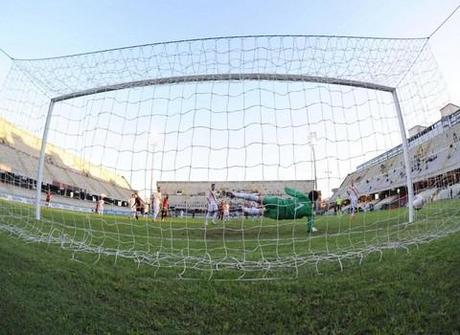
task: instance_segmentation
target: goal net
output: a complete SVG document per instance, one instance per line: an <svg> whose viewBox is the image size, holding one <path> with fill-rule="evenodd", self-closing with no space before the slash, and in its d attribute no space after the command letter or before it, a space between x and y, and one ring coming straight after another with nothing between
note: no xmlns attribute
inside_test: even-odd
<svg viewBox="0 0 460 335"><path fill-rule="evenodd" d="M454 105L446 106L442 119L438 111L450 102L427 39L394 39L316 36L249 36L202 39L161 43L43 59L14 59L0 95L0 198L0 230L28 241L56 244L71 251L75 260L134 260L140 266L151 266L153 276L172 278L255 279L294 277L309 271L343 267L348 261L362 261L368 254L423 243L458 230L458 172L460 157L457 148L457 111ZM409 215L410 178L415 192L423 197L423 208ZM318 201L308 196L313 189L321 193ZM297 190L298 198L285 188ZM216 189L210 194L211 183Z"/></svg>

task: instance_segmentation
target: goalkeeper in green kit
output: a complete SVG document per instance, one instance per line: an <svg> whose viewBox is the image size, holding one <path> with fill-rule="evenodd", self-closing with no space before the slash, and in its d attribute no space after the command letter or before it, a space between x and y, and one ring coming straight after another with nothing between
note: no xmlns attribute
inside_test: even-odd
<svg viewBox="0 0 460 335"><path fill-rule="evenodd" d="M298 218L307 217L307 232L316 232L317 230L314 226L314 217L315 215L313 205L317 200L319 195L317 191L312 191L307 195L300 191L291 188L285 187L285 193L291 197L289 198L282 198L275 196L261 196L257 194L240 192L228 192L231 197L254 201L264 206L262 208L252 207L243 207L242 210L249 215L262 215L269 218L277 220L300 219Z"/></svg>

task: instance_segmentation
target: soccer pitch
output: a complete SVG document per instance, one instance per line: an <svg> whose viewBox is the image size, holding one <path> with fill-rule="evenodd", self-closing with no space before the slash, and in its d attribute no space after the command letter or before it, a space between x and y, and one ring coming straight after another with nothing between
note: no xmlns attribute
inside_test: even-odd
<svg viewBox="0 0 460 335"><path fill-rule="evenodd" d="M305 267L294 280L292 275L271 281L174 280L177 269L134 262L130 259L91 253L83 249L79 252L70 245L55 243L27 243L6 231L14 232L14 227L42 236L42 242L64 233L92 246L143 250L147 252L177 252L188 245L181 230L189 228L189 252L200 257L205 249L203 220L172 219L157 225L158 232L163 231L163 242L152 235L141 237L146 228L155 225L145 218L138 222L106 216L87 221L84 214L44 209L45 219L38 224L30 218L32 207L2 201L2 230L0 238L0 324L4 333L124 333L135 334L158 333L455 333L460 327L458 314L460 295L458 283L460 264L457 232L418 247L400 248L371 254L361 261L348 261L340 272L337 262L320 262L319 276L313 267ZM348 216L336 217L319 217L317 221L319 233L307 238L302 222L279 227L280 240L291 240L291 245L280 245L278 252L290 254L294 245L296 252L324 253L327 244L330 253L375 244L389 238L394 241L413 240L417 237L440 236L454 229L458 222L458 200L433 203L418 213L418 221L413 225L404 229L399 226L406 214L404 209L361 214L350 224ZM226 233L228 254L238 258L246 249L247 257L258 258L263 249L266 258L277 253L268 242L276 230L268 230L271 221L239 221L208 227L206 242L215 260L222 256L222 233ZM242 272L237 269L225 269L212 277L231 279ZM113 236L120 236L120 241L114 241ZM210 271L203 271L204 279ZM297 239L292 241L293 231Z"/></svg>
<svg viewBox="0 0 460 335"><path fill-rule="evenodd" d="M457 231L460 217L458 200L450 200L430 204L417 213L417 220L412 224L406 225L407 209L401 209L361 213L353 218L349 215L331 216L316 216L317 233L307 234L305 220L278 221L269 219L248 219L238 218L205 226L203 218L168 218L164 221L153 222L151 218L134 218L65 211L48 208L43 209L43 218L40 222L33 219L33 206L1 201L3 221L1 228L26 240L58 245L73 252L73 258L78 259L87 253L92 262L97 262L101 256L108 256L114 263L120 259L132 259L133 266L150 265L154 270L154 276L159 279L183 278L188 279L219 279L230 280L237 279L252 280L302 277L302 272L320 272L325 268L343 269L348 261L362 262L365 257L373 253L380 255L386 249L406 248L438 238Z"/></svg>

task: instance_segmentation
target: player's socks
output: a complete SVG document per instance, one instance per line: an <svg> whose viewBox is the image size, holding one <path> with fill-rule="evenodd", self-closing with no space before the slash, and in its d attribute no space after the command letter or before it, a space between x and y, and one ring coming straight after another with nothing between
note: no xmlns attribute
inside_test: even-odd
<svg viewBox="0 0 460 335"><path fill-rule="evenodd" d="M205 225L208 225L208 221L209 217L211 217L210 213L208 211L205 218ZM216 223L214 222L215 220L214 215L213 213L212 219L212 223Z"/></svg>

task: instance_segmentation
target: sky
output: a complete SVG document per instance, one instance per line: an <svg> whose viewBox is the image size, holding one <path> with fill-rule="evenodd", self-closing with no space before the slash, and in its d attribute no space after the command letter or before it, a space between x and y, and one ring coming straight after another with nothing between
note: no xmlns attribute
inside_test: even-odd
<svg viewBox="0 0 460 335"><path fill-rule="evenodd" d="M80 1L28 1L2 0L0 15L0 47L15 58L36 58L163 41L203 37L254 34L317 34L404 37L428 36L460 2L456 0L421 0L349 1L331 0L313 1L297 0L281 1L267 0L247 1L243 0L225 1L208 0L188 1L169 0L161 1L84 0ZM460 53L460 11L432 38L432 47L448 86L453 102L460 104L460 65L456 58ZM9 64L6 57L0 56L0 81L4 76Z"/></svg>
<svg viewBox="0 0 460 335"><path fill-rule="evenodd" d="M227 1L112 1L15 1L3 0L1 4L0 17L0 47L14 58L39 58L157 42L205 37L258 34L315 34L390 37L424 37L429 35L459 3L459 1L443 0L402 1L398 0L376 1L332 1L303 1L299 0L285 1L245 1L241 0ZM431 48L446 82L452 102L460 105L460 63L457 58L460 53L460 10L431 38ZM0 53L0 84L6 75L10 63L8 58Z"/></svg>

